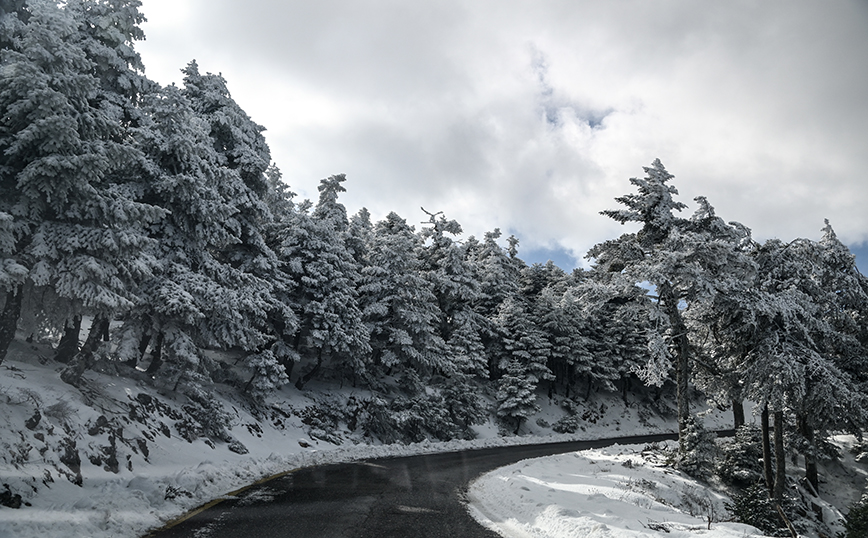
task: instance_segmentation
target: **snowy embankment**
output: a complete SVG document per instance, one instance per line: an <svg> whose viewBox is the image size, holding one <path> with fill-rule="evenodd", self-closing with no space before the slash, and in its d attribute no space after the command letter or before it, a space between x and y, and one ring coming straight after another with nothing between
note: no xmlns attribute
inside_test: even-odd
<svg viewBox="0 0 868 538"><path fill-rule="evenodd" d="M0 372L0 484L8 484L12 493L21 496L25 505L18 509L0 507L0 535L12 538L45 538L79 536L98 538L140 536L193 509L256 481L303 466L376 458L519 444L614 437L674 430L670 422L633 404L626 405L620 395L603 395L589 404L588 418L576 434L555 435L549 426L566 413L558 403L540 396L541 411L530 419L519 437L499 437L497 427L491 422L476 428L478 440L383 446L346 429L335 432L339 445L316 439L317 432L305 420L325 396L334 400L360 394L358 390L325 386L302 393L289 386L277 394L267 413L250 408L215 386L212 397L222 400L232 419L227 431L231 439L225 442L187 432L190 401L179 400L141 380L107 371L89 373L80 391L58 380L60 365L39 356L51 350L16 342ZM706 418L708 427L727 427L728 413L716 413Z"/></svg>
<svg viewBox="0 0 868 538"><path fill-rule="evenodd" d="M643 450L641 445L616 446L524 461L487 473L472 483L468 493L470 512L480 523L506 537L519 538L634 538L663 532L674 538L686 538L700 535L710 538L739 538L760 534L753 526L721 521L726 518L725 498L657 461L659 452Z"/></svg>

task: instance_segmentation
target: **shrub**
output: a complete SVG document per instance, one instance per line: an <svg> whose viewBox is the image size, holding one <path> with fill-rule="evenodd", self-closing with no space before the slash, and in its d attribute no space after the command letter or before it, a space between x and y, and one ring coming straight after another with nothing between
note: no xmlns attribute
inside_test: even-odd
<svg viewBox="0 0 868 538"><path fill-rule="evenodd" d="M773 503L768 497L768 490L763 484L757 483L732 496L732 502L725 504L726 508L732 515L736 521L754 526L765 534L771 536L776 536L789 534L783 525Z"/></svg>
<svg viewBox="0 0 868 538"><path fill-rule="evenodd" d="M711 473L718 449L715 443L716 434L705 429L702 423L691 416L687 421L684 442L684 451L679 456L676 467L695 478L706 479Z"/></svg>
<svg viewBox="0 0 868 538"><path fill-rule="evenodd" d="M863 496L861 500L850 507L845 519L845 533L841 536L844 538L868 538L868 497Z"/></svg>
<svg viewBox="0 0 868 538"><path fill-rule="evenodd" d="M555 422L552 426L553 430L558 433L575 433L580 428L581 418L575 415L567 415Z"/></svg>
<svg viewBox="0 0 868 538"><path fill-rule="evenodd" d="M724 441L722 448L722 454L717 462L715 471L724 483L742 488L745 488L762 480L763 476L762 459L761 432L759 428L753 425L743 425L737 429L734 438Z"/></svg>

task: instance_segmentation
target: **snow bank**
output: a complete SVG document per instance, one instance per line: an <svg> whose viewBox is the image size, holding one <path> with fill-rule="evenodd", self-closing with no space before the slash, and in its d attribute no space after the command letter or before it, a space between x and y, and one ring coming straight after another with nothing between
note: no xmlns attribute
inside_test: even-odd
<svg viewBox="0 0 868 538"><path fill-rule="evenodd" d="M640 445L616 446L604 449L590 450L523 461L488 473L473 482L468 493L470 513L483 525L506 537L521 538L636 538L667 533L672 538L686 538L701 535L707 538L741 538L760 534L753 526L721 521L725 519L724 497L711 491L656 461L654 452L644 451Z"/></svg>

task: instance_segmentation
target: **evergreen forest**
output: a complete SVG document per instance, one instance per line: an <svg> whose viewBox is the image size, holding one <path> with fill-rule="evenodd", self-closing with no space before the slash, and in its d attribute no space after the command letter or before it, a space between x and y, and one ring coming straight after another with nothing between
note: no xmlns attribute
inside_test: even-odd
<svg viewBox="0 0 868 538"><path fill-rule="evenodd" d="M685 469L705 435L690 407L699 397L732 409L736 428L745 423L745 401L754 406L762 424L755 445L763 462L759 477L778 503L785 497L785 460L793 454L803 455L807 480L817 489L817 460L829 456L829 437L836 432L862 433L868 420L868 282L827 220L820 239L754 240L748 227L719 217L708 200L699 197L690 216L662 162L654 159L603 214L636 230L597 245L588 252L589 268L565 272L552 263L527 265L519 256L519 241L496 230L466 238L446 207L374 221L365 208L350 216L340 200L347 178L339 174L320 180L318 200L297 200L272 161L263 131L232 98L222 76L201 72L194 60L184 68L183 86L163 86L148 79L134 43L144 38L139 0L1 0L0 21L0 366L15 338L51 342L60 378L77 388L93 368L110 368L194 403L220 422L207 388L215 383L230 387L253 406L262 405L281 388L304 391L317 381L364 388L369 397L342 411L355 427L386 443L470 438L473 426L495 413L505 435L518 434L547 394L580 400L597 393L645 389L651 397L671 394ZM559 431L576 431L582 419L574 415L554 426ZM220 423L204 433L220 437Z"/></svg>

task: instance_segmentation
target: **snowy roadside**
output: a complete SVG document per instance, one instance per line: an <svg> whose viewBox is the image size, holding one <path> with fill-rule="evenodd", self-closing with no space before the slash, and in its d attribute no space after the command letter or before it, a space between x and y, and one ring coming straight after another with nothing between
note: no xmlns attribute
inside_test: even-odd
<svg viewBox="0 0 868 538"><path fill-rule="evenodd" d="M641 445L616 445L608 448L583 451L524 461L492 471L474 481L468 491L469 511L481 524L508 538L634 538L663 532L674 538L687 538L701 535L708 538L740 538L762 534L749 525L720 521L726 517L724 497L657 463L653 452L644 451Z"/></svg>
<svg viewBox="0 0 868 538"><path fill-rule="evenodd" d="M491 471L473 481L467 491L468 510L478 522L507 538L636 538L664 533L676 538L701 535L710 538L740 538L762 534L757 528L733 522L724 504L729 501L722 483L710 487L665 464L666 454L677 446L675 442L650 445L618 445L527 460ZM862 445L853 435L837 435L831 441L839 448L839 459L820 463L820 497L810 497L813 510L821 510L825 527L819 528L806 518L801 521L805 536L841 536L845 531L842 507L846 509L860 498L868 481L864 451L854 449ZM788 476L797 477L804 471L795 464L788 461ZM794 496L801 495L794 480L790 485Z"/></svg>
<svg viewBox="0 0 868 538"><path fill-rule="evenodd" d="M32 506L17 510L0 508L0 525L12 538L40 538L74 536L89 536L95 538L142 535L188 511L239 488L270 476L303 467L386 457L406 456L471 449L597 438L599 433L584 432L580 435L564 435L484 438L470 441L428 442L406 445L367 445L341 446L325 445L322 449L287 446L287 453L272 453L265 457L240 457L218 461L205 460L196 465L180 468L170 465L156 465L132 477L102 477L85 480L85 488L58 479L48 491L33 499ZM187 459L191 455L178 453L178 459ZM184 444L179 443L174 450L184 450ZM635 434L654 432L635 430Z"/></svg>
<svg viewBox="0 0 868 538"><path fill-rule="evenodd" d="M340 446L316 439L303 420L304 411L315 402L312 394L346 397L358 393L349 388L321 387L318 392L302 393L288 387L277 395L284 409L273 417L255 417L239 403L226 398L224 407L232 410L231 435L248 453L235 453L227 443L213 443L206 437L186 440L177 428L184 423L172 417L181 403L163 397L151 387L127 377L92 372L83 392L60 382L56 367L23 346L4 363L4 376L0 386L0 484L7 484L29 504L15 509L0 506L0 535L15 538L47 538L77 536L99 538L140 536L199 506L259 480L300 467L359 460L521 444L604 438L674 431L671 423L658 416L648 416L633 405L626 405L619 395L603 396L595 403L598 413L575 434L554 434L549 426L566 413L556 402L541 401L541 411L530 420L519 437L499 437L497 426L491 422L475 428L478 438L471 441L427 442L405 445L369 444L343 430ZM716 412L705 419L709 428L728 428L729 414ZM74 462L64 459L65 445L76 457Z"/></svg>

